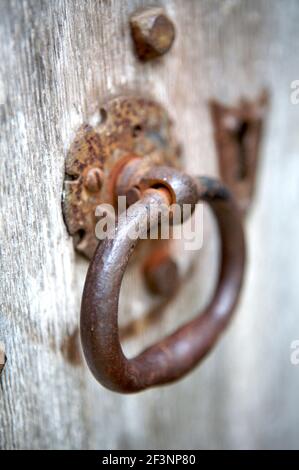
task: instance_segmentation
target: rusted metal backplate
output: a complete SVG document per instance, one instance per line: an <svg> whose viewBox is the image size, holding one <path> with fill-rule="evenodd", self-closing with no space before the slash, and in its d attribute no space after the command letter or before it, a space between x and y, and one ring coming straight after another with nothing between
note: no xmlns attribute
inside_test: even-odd
<svg viewBox="0 0 299 470"><path fill-rule="evenodd" d="M65 220L69 233L74 236L75 248L90 259L98 243L95 233L96 218L95 213L96 207L103 203L115 204L115 182L123 165L132 157L142 157L144 166L159 165L178 166L179 148L174 139L171 131L172 123L167 113L162 106L151 100L140 97L123 96L112 99L99 108L102 119L94 126L85 123L79 130L69 152L66 163L66 173L63 203L63 209Z"/></svg>
<svg viewBox="0 0 299 470"><path fill-rule="evenodd" d="M226 183L233 193L237 201L242 212L244 213L248 210L253 196L255 184L260 146L266 112L268 107L269 99L268 93L265 90L256 100L250 101L243 98L238 105L234 107L229 107L215 101L210 101L210 108L214 126L215 138L219 164L219 168L221 179Z"/></svg>

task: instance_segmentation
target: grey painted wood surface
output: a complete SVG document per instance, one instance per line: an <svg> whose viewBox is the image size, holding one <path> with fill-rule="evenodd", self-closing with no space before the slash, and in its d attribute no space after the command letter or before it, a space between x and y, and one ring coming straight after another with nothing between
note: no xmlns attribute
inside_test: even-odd
<svg viewBox="0 0 299 470"><path fill-rule="evenodd" d="M128 15L143 1L53 0L0 0L1 84L0 176L1 208L1 293L0 340L4 341L8 360L0 382L0 448L7 448L276 448L299 448L299 368L290 364L290 342L299 338L298 315L299 293L298 287L299 255L297 244L299 187L298 183L299 161L298 106L290 104L290 82L298 78L299 36L299 3L295 0L237 0L161 1L176 24L177 38L171 53L155 63L139 64L133 55L128 26ZM164 104L175 120L177 136L184 146L185 168L192 173L217 175L217 164L207 101L211 97L234 103L243 95L254 98L267 85L273 96L263 148L256 199L246 223L249 251L249 263L243 296L234 322L215 350L199 369L178 384L130 396L117 395L105 390L94 381L86 367L72 357L67 338L74 337L78 321L81 294L87 263L75 254L62 219L61 198L66 152L77 128L95 112L99 103L108 96L129 90L153 96ZM185 320L204 304L211 292L217 267L217 248L215 227L206 213L204 245L198 256L196 272L158 325L123 346L131 353ZM130 272L126 279L122 294L122 319L137 315L152 302L136 273ZM178 249L178 257L186 256Z"/></svg>

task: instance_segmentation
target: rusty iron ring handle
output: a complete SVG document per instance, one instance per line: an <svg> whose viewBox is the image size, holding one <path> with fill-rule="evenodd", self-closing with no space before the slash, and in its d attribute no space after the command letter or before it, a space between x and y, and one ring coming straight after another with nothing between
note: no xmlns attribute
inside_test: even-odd
<svg viewBox="0 0 299 470"><path fill-rule="evenodd" d="M154 386L165 384L176 380L183 376L198 364L213 346L228 323L238 299L242 283L245 263L245 244L240 214L229 191L219 181L205 177L193 178L169 168L158 167L153 169L147 181L161 180L171 189L179 204L195 203L200 200L207 202L215 215L219 229L222 248L222 255L218 282L213 298L204 312L169 336L150 347L134 358L128 360L123 353L119 339L118 320L118 304L122 278L131 254L137 242L129 237L130 230L139 223L146 231L150 222L150 216L154 217L166 201L165 193L156 189L145 190L141 199L129 208L126 213L126 220L120 216L114 239L106 239L100 243L90 264L84 288L81 311L81 337L84 354L91 371L99 382L111 390L124 393L136 392Z"/></svg>

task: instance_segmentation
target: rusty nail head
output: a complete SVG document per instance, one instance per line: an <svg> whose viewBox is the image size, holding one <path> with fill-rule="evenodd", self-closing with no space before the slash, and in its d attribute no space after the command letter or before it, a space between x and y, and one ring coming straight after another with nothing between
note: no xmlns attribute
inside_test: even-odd
<svg viewBox="0 0 299 470"><path fill-rule="evenodd" d="M175 29L172 22L165 13L163 9L159 7L150 7L137 10L131 17L130 21L131 31L134 42L137 55L143 61L151 60L164 54L169 50L173 43L175 36Z"/></svg>
<svg viewBox="0 0 299 470"><path fill-rule="evenodd" d="M101 169L99 168L92 168L86 173L84 184L87 190L91 192L96 192L100 190L102 186L103 180L103 173Z"/></svg>
<svg viewBox="0 0 299 470"><path fill-rule="evenodd" d="M4 346L2 342L0 342L0 374L1 374L4 368L7 358L6 358Z"/></svg>
<svg viewBox="0 0 299 470"><path fill-rule="evenodd" d="M241 210L244 216L250 207L254 192L260 149L260 145L266 113L269 103L269 97L268 93L265 89L258 98L254 100L248 100L243 98L237 106L228 106L213 100L210 103L210 109L213 122L220 173L223 181L230 189L234 195Z"/></svg>

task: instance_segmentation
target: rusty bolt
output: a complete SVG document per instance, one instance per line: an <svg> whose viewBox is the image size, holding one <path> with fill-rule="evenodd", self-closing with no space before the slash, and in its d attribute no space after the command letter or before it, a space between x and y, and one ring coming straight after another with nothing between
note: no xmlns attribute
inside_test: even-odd
<svg viewBox="0 0 299 470"><path fill-rule="evenodd" d="M176 262L171 257L169 253L164 251L164 250L153 253L144 266L144 276L147 286L152 293L167 297L173 296L178 288L180 280L178 267Z"/></svg>
<svg viewBox="0 0 299 470"><path fill-rule="evenodd" d="M88 191L92 192L96 192L100 190L102 186L103 182L103 173L101 169L99 168L91 168L87 173L85 177L84 184L84 185Z"/></svg>
<svg viewBox="0 0 299 470"><path fill-rule="evenodd" d="M126 202L128 208L130 206L139 200L141 196L140 190L136 187L132 187L127 191L126 196Z"/></svg>
<svg viewBox="0 0 299 470"><path fill-rule="evenodd" d="M143 61L151 60L164 54L169 50L173 43L175 36L175 29L173 23L167 16L162 8L158 7L149 7L137 11L132 15L130 20L131 32L134 42L137 55Z"/></svg>

